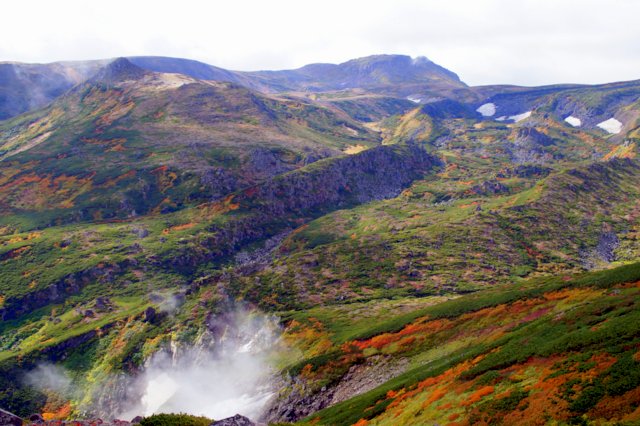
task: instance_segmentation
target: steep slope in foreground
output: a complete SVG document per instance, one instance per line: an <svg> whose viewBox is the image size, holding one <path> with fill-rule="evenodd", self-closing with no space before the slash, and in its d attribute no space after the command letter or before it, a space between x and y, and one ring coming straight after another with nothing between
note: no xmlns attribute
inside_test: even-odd
<svg viewBox="0 0 640 426"><path fill-rule="evenodd" d="M636 424L640 417L640 285L640 263L575 277L562 276L481 292L388 318L374 327L358 322L358 315L377 308L370 306L365 309L320 308L292 314L286 336L299 339L314 335L316 340L326 339L327 346L315 345L314 357L301 361L289 370L295 379L290 390L281 394L282 402L273 409L271 418L293 420L327 404L337 404L308 417L302 424L341 425L399 425L436 424L454 426L481 424L522 425L542 425L551 422L579 424Z"/></svg>

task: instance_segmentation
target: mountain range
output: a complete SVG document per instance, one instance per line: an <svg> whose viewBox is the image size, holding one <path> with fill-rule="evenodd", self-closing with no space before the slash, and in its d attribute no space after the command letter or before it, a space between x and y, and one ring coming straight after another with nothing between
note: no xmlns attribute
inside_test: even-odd
<svg viewBox="0 0 640 426"><path fill-rule="evenodd" d="M632 424L640 420L640 331L637 320L640 273L640 164L635 159L640 139L640 80L597 85L509 86L467 86L456 74L423 57L376 55L336 64L311 64L295 70L239 72L180 58L140 57L45 64L0 63L0 407L25 417L38 412L47 420L103 417L188 411L182 391L175 389L153 409L141 380L154 372L160 356L173 360L173 366L204 359L215 364L230 352L268 358L269 379L254 382L242 397L263 401L243 413L263 422L337 425L432 424ZM52 367L65 380L47 381ZM246 315L260 328L238 325ZM277 344L263 338L277 329ZM193 370L183 373L198 385ZM261 400L256 389L271 397Z"/></svg>

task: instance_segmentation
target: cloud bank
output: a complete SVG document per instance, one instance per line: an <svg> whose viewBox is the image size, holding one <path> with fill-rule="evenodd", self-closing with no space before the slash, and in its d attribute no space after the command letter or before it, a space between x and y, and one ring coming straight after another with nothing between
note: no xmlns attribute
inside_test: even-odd
<svg viewBox="0 0 640 426"><path fill-rule="evenodd" d="M79 0L25 0L4 4L0 32L0 60L42 62L104 58L131 55L159 55L191 58L229 69L248 70L293 68L312 62L337 62L377 53L401 53L415 56L424 55L459 74L463 80L472 85L506 83L533 85L567 82L593 83L640 78L640 28L635 21L640 12L640 3L634 0L481 0L370 0L303 2L292 0L250 0L207 2L187 0L178 3L161 0L90 2Z"/></svg>

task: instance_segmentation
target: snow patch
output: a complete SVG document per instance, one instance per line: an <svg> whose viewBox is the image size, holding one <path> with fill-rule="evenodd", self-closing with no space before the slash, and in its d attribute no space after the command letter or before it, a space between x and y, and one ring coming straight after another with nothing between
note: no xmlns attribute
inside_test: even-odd
<svg viewBox="0 0 640 426"><path fill-rule="evenodd" d="M581 119L578 118L570 115L563 120L574 127L578 127L582 125Z"/></svg>
<svg viewBox="0 0 640 426"><path fill-rule="evenodd" d="M507 118L507 116L501 116L495 119L497 121L505 121Z"/></svg>
<svg viewBox="0 0 640 426"><path fill-rule="evenodd" d="M617 134L621 132L623 124L615 118L611 118L598 124L596 126L606 131L611 134Z"/></svg>
<svg viewBox="0 0 640 426"><path fill-rule="evenodd" d="M412 102L416 103L420 103L421 101L421 99L413 96L408 96L407 99Z"/></svg>
<svg viewBox="0 0 640 426"><path fill-rule="evenodd" d="M480 113L481 115L485 117L490 117L496 114L496 108L495 104L491 103L485 103L476 109L476 111Z"/></svg>
<svg viewBox="0 0 640 426"><path fill-rule="evenodd" d="M508 117L509 120L513 120L516 122L518 122L528 118L532 115L532 111L528 111L520 114L514 115Z"/></svg>

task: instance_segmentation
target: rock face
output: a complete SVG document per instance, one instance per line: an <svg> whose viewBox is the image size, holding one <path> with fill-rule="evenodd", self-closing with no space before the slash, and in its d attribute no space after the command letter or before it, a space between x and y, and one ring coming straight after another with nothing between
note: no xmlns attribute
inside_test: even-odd
<svg viewBox="0 0 640 426"><path fill-rule="evenodd" d="M191 271L198 263L232 255L253 242L274 236L288 228L294 228L307 221L332 211L372 201L393 198L414 181L437 167L441 162L418 146L387 145L370 149L357 154L321 160L295 171L283 174L231 196L231 203L239 205L239 215L218 228L211 229L213 235L202 242L201 250L186 249L172 251L159 266L169 269ZM69 275L49 286L18 297L8 297L0 311L0 320L11 320L43 306L62 302L92 282L98 281L108 283L134 265L135 260L125 260L121 263L95 267ZM262 154L258 154L259 162L273 160Z"/></svg>
<svg viewBox="0 0 640 426"><path fill-rule="evenodd" d="M114 276L122 272L129 265L126 260L119 264L112 264L101 267L93 267L89 269L68 275L57 282L43 289L32 292L20 297L8 298L0 310L0 320L9 320L14 319L28 312L49 304L62 302L70 295L78 293L82 288L92 282L99 281L108 282L113 280Z"/></svg>
<svg viewBox="0 0 640 426"><path fill-rule="evenodd" d="M509 148L511 152L512 160L515 164L543 164L553 160L553 155L545 149L548 147L554 145L555 141L553 139L532 127L523 127L516 130L512 146Z"/></svg>
<svg viewBox="0 0 640 426"><path fill-rule="evenodd" d="M302 170L277 177L262 185L249 189L233 200L237 202L251 204L259 201L264 212L271 215L279 215L294 213L310 214L312 209L331 210L345 206L389 198L397 196L408 185L438 164L439 161L417 146L380 146L355 155L320 161Z"/></svg>
<svg viewBox="0 0 640 426"><path fill-rule="evenodd" d="M609 229L602 232L599 238L598 244L596 248L596 252L599 257L605 262L609 263L615 261L616 259L615 251L618 247L620 245L620 241L616 233Z"/></svg>
<svg viewBox="0 0 640 426"><path fill-rule="evenodd" d="M257 424L253 422L249 419L241 415L237 414L235 416L224 419L218 421L214 421L210 426L257 426Z"/></svg>
<svg viewBox="0 0 640 426"><path fill-rule="evenodd" d="M99 72L89 80L92 82L98 82L110 84L127 80L135 80L143 77L148 72L133 64L127 58L117 58L99 71Z"/></svg>
<svg viewBox="0 0 640 426"><path fill-rule="evenodd" d="M305 222L335 210L354 206L371 201L392 198L398 195L415 180L430 172L440 165L440 161L418 146L388 145L370 149L357 154L336 158L321 160L299 170L281 175L233 195L228 201L237 206L237 215L222 226L209 229L214 234L202 243L202 250L172 250L170 264L163 265L175 270L190 270L200 262L234 254L251 242L272 237L288 228L295 228Z"/></svg>
<svg viewBox="0 0 640 426"><path fill-rule="evenodd" d="M366 392L395 377L406 371L407 363L405 359L398 362L392 362L382 357L375 357L364 364L352 366L349 370L338 382L320 389L310 389L302 378L284 378L286 385L282 387L283 391L272 401L266 412L260 420L270 423L285 422L295 422L322 409Z"/></svg>
<svg viewBox="0 0 640 426"><path fill-rule="evenodd" d="M24 421L20 418L8 412L1 409L0 410L0 426L22 426Z"/></svg>

